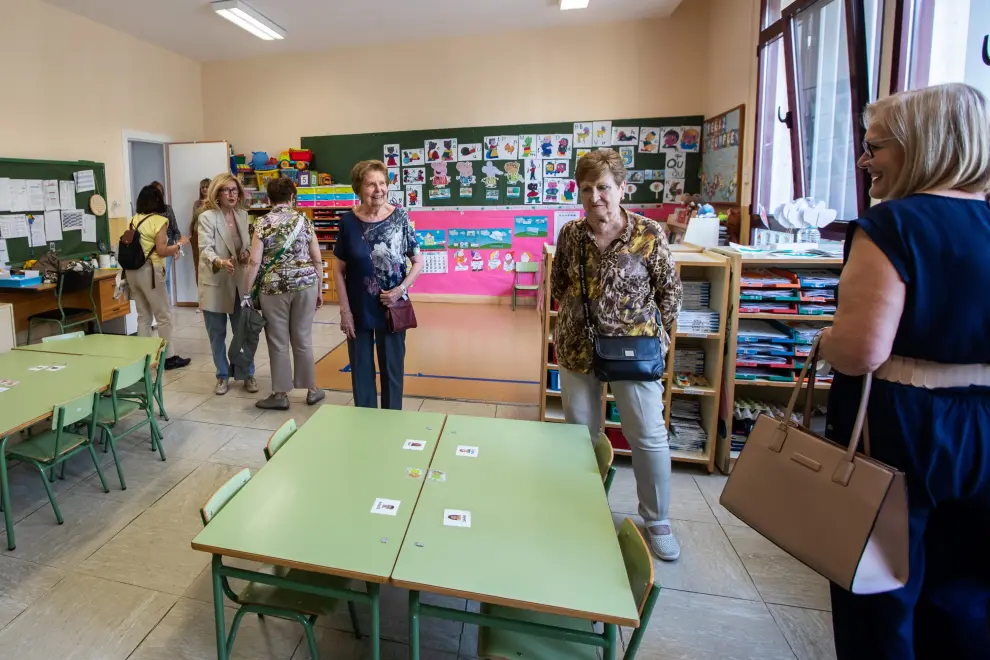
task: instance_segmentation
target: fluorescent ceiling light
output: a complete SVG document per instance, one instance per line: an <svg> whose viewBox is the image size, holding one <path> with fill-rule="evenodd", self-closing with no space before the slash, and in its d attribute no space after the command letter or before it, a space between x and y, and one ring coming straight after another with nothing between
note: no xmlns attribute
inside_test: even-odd
<svg viewBox="0 0 990 660"><path fill-rule="evenodd" d="M588 7L589 0L559 0L559 6L560 10L584 9Z"/></svg>
<svg viewBox="0 0 990 660"><path fill-rule="evenodd" d="M285 34L284 30L264 16L246 5L239 0L220 0L212 3L213 10L222 17L263 40L280 40L284 38Z"/></svg>

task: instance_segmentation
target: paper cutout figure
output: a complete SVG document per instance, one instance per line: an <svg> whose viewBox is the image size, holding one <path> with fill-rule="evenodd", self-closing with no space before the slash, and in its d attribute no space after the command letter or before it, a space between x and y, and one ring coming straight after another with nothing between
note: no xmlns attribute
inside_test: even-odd
<svg viewBox="0 0 990 660"><path fill-rule="evenodd" d="M543 198L543 203L550 204L554 204L559 203L562 185L562 181L555 179L547 179L544 181Z"/></svg>
<svg viewBox="0 0 990 660"><path fill-rule="evenodd" d="M461 144L458 150L458 161L470 161L481 160L482 154L482 147L481 143L472 143L468 144Z"/></svg>
<svg viewBox="0 0 990 660"><path fill-rule="evenodd" d="M488 267L490 271L500 270L501 266L501 256L499 250L494 250L489 256Z"/></svg>
<svg viewBox="0 0 990 660"><path fill-rule="evenodd" d="M457 153L457 139L443 139L442 143L441 160L449 162L457 161L456 153Z"/></svg>
<svg viewBox="0 0 990 660"><path fill-rule="evenodd" d="M484 158L490 160L495 160L500 158L499 151L501 136L491 136L485 137L484 144Z"/></svg>
<svg viewBox="0 0 990 660"><path fill-rule="evenodd" d="M489 159L481 170L485 176L483 180L486 187L490 189L498 187L498 176L504 173L496 167Z"/></svg>
<svg viewBox="0 0 990 660"><path fill-rule="evenodd" d="M515 264L514 255L512 251L508 251L504 254L504 258L503 270L506 272L513 272L515 269Z"/></svg>
<svg viewBox="0 0 990 660"><path fill-rule="evenodd" d="M617 127L613 126L612 131L612 144L616 146L629 145L634 145L638 144L638 127Z"/></svg>
<svg viewBox="0 0 990 660"><path fill-rule="evenodd" d="M473 195L473 188L469 187L460 187L459 190L459 198L471 198Z"/></svg>
<svg viewBox="0 0 990 660"><path fill-rule="evenodd" d="M431 162L431 167L433 170L433 174L432 183L434 187L445 187L451 182L447 172L447 161L441 161L439 162ZM431 198L433 198L433 192L431 189Z"/></svg>
<svg viewBox="0 0 990 660"><path fill-rule="evenodd" d="M566 204L573 204L577 202L577 187L575 179L567 179L562 182L563 186L561 196L561 201Z"/></svg>
<svg viewBox="0 0 990 660"><path fill-rule="evenodd" d="M625 167L629 168L634 166L635 151L635 147L631 146L619 147L618 151Z"/></svg>
<svg viewBox="0 0 990 660"><path fill-rule="evenodd" d="M532 259L531 253L527 252L523 252L519 260L519 262L526 263L530 262Z"/></svg>
<svg viewBox="0 0 990 660"><path fill-rule="evenodd" d="M506 179L506 183L509 185L516 184L522 180L522 176L520 173L520 164L516 161L509 161L504 166L504 172Z"/></svg>
<svg viewBox="0 0 990 660"><path fill-rule="evenodd" d="M595 121L593 124L593 128L592 145L598 147L611 145L611 121Z"/></svg>
<svg viewBox="0 0 990 660"><path fill-rule="evenodd" d="M506 198L517 199L521 197L521 186L507 186L506 191Z"/></svg>
<svg viewBox="0 0 990 660"><path fill-rule="evenodd" d="M554 136L554 143L555 147L554 156L556 158L561 158L570 159L572 155L572 135L558 135L560 134Z"/></svg>
<svg viewBox="0 0 990 660"><path fill-rule="evenodd" d="M457 163L456 168L458 172L458 181L461 186L470 186L476 182L476 177L473 172L473 165L469 162L462 161Z"/></svg>
<svg viewBox="0 0 990 660"><path fill-rule="evenodd" d="M436 162L441 160L440 144L440 140L427 140L425 143L426 158L427 162Z"/></svg>
<svg viewBox="0 0 990 660"><path fill-rule="evenodd" d="M578 161L586 155L591 153L592 149L585 149L579 148L574 150L575 156L575 160Z"/></svg>
<svg viewBox="0 0 990 660"><path fill-rule="evenodd" d="M518 157L518 136L501 136L500 142L501 152L502 159L514 159Z"/></svg>
<svg viewBox="0 0 990 660"><path fill-rule="evenodd" d="M401 151L402 166L421 165L425 163L425 149L407 149Z"/></svg>
<svg viewBox="0 0 990 660"><path fill-rule="evenodd" d="M543 170L544 178L568 178L570 162L569 160L545 160L543 163Z"/></svg>
<svg viewBox="0 0 990 660"><path fill-rule="evenodd" d="M552 157L554 150L553 135L538 135L539 145L539 153L536 155L540 158L548 158Z"/></svg>
<svg viewBox="0 0 990 660"><path fill-rule="evenodd" d="M483 271L483 260L480 252L476 250L471 250L471 272L479 272Z"/></svg>
<svg viewBox="0 0 990 660"><path fill-rule="evenodd" d="M698 128L688 127L683 129L681 134L680 147L682 151L689 152L697 152L699 148L699 133Z"/></svg>
<svg viewBox="0 0 990 660"><path fill-rule="evenodd" d="M400 144L388 144L384 146L384 160L387 168L399 167L400 148Z"/></svg>
<svg viewBox="0 0 990 660"><path fill-rule="evenodd" d="M642 170L627 170L626 181L632 183L643 183L645 180L645 172Z"/></svg>
<svg viewBox="0 0 990 660"><path fill-rule="evenodd" d="M680 135L681 132L679 127L664 127L662 130L662 149L679 149Z"/></svg>
<svg viewBox="0 0 990 660"><path fill-rule="evenodd" d="M624 189L625 194L628 201L630 201L633 194L637 191L638 187L634 184L630 183L626 183Z"/></svg>
<svg viewBox="0 0 990 660"><path fill-rule="evenodd" d="M592 123L575 122L573 126L573 143L574 147L588 147L592 146L592 131L593 127Z"/></svg>
<svg viewBox="0 0 990 660"><path fill-rule="evenodd" d="M663 182L659 181L655 181L649 185L649 189L655 193L655 199L659 200L663 192L664 188Z"/></svg>
<svg viewBox="0 0 990 660"><path fill-rule="evenodd" d="M388 190L400 190L400 169L397 167L394 168L388 168L388 177L387 175L388 183Z"/></svg>
<svg viewBox="0 0 990 660"><path fill-rule="evenodd" d="M539 204L541 200L541 181L527 182L526 189L526 193L525 204Z"/></svg>
<svg viewBox="0 0 990 660"><path fill-rule="evenodd" d="M406 185L407 207L410 208L422 208L422 185Z"/></svg>
<svg viewBox="0 0 990 660"><path fill-rule="evenodd" d="M404 168L402 171L402 181L404 185L417 184L422 184L426 182L426 170L423 166L416 168Z"/></svg>
<svg viewBox="0 0 990 660"><path fill-rule="evenodd" d="M538 159L526 159L524 162L524 177L526 181L542 181L543 177L543 173L542 162Z"/></svg>
<svg viewBox="0 0 990 660"><path fill-rule="evenodd" d="M388 197L389 203L394 206L403 207L405 206L405 193L400 190L389 190Z"/></svg>
<svg viewBox="0 0 990 660"><path fill-rule="evenodd" d="M640 132L639 153L655 153L659 150L660 128L656 127L641 127Z"/></svg>
<svg viewBox="0 0 990 660"><path fill-rule="evenodd" d="M534 157L537 148L536 137L535 135L520 135L519 140L520 152L517 158L526 159Z"/></svg>
<svg viewBox="0 0 990 660"><path fill-rule="evenodd" d="M684 180L671 180L667 179L664 194L664 203L675 203L679 201L681 196L684 192Z"/></svg>
<svg viewBox="0 0 990 660"><path fill-rule="evenodd" d="M464 249L460 249L455 252L454 256L455 264L455 271L468 271L469 269L467 257L465 253Z"/></svg>

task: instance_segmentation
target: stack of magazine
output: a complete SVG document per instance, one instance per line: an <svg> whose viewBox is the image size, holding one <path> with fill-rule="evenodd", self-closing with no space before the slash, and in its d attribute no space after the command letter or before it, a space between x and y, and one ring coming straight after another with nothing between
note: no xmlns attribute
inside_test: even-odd
<svg viewBox="0 0 990 660"><path fill-rule="evenodd" d="M695 452L703 452L707 439L707 435L701 425L701 416L700 403L697 398L683 398L679 397L672 399L670 424L669 445L671 449Z"/></svg>

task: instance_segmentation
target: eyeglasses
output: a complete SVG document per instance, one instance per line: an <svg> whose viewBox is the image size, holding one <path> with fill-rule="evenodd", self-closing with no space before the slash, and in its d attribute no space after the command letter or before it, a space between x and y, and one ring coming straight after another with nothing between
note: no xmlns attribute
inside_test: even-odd
<svg viewBox="0 0 990 660"><path fill-rule="evenodd" d="M239 194L239 189L235 187L236 188L224 188L220 190L221 193L228 194Z"/></svg>
<svg viewBox="0 0 990 660"><path fill-rule="evenodd" d="M862 144L863 150L871 158L875 157L875 150L878 144L894 139L892 136L887 138L882 138L871 141L863 140Z"/></svg>

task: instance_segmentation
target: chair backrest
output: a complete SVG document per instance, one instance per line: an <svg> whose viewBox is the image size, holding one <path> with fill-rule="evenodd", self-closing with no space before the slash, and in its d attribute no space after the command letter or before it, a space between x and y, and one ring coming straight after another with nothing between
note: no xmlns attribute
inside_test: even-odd
<svg viewBox="0 0 990 660"><path fill-rule="evenodd" d="M126 388L144 379L150 370L150 356L145 356L127 365L114 370L111 386L113 392Z"/></svg>
<svg viewBox="0 0 990 660"><path fill-rule="evenodd" d="M72 270L62 271L59 275L59 294L68 294L83 291L91 290L94 279L95 271L91 270L79 271Z"/></svg>
<svg viewBox="0 0 990 660"><path fill-rule="evenodd" d="M65 428L89 418L89 431L88 436L92 442L95 432L95 417L93 413L99 405L100 392L91 392L72 400L57 405L53 408L52 423L52 430L55 435L55 440L52 446L52 460L60 455L62 434Z"/></svg>
<svg viewBox="0 0 990 660"><path fill-rule="evenodd" d="M612 465L614 460L614 450L607 436L602 432L595 446L595 454L599 471L604 482Z"/></svg>
<svg viewBox="0 0 990 660"><path fill-rule="evenodd" d="M230 479L213 494L200 510L201 517L205 527L252 477L249 468L244 468Z"/></svg>
<svg viewBox="0 0 990 660"><path fill-rule="evenodd" d="M630 586L638 609L641 614L654 584L654 567L650 551L643 536L631 519L626 518L619 529L618 540L625 565ZM645 626L645 621L640 623Z"/></svg>
<svg viewBox="0 0 990 660"><path fill-rule="evenodd" d="M518 273L535 273L539 272L540 263L536 262L518 262L515 264L515 268Z"/></svg>
<svg viewBox="0 0 990 660"><path fill-rule="evenodd" d="M42 338L42 343L45 343L78 338L85 337L85 331L76 331L73 332L49 336Z"/></svg>
<svg viewBox="0 0 990 660"><path fill-rule="evenodd" d="M280 426L271 436L266 447L264 449L266 460L270 460L284 443L296 432L297 426L294 419L289 419Z"/></svg>

